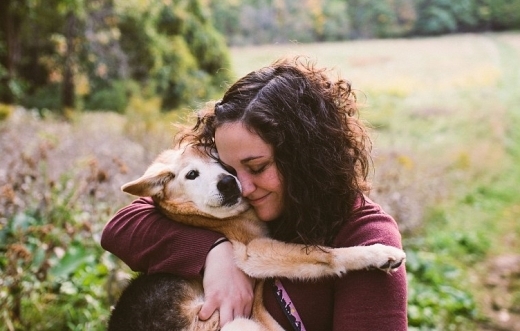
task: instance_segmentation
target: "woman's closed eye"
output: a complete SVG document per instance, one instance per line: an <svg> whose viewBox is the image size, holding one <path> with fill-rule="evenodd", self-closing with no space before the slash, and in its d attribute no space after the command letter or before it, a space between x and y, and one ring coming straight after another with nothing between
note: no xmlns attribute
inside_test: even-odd
<svg viewBox="0 0 520 331"><path fill-rule="evenodd" d="M264 165L255 167L251 167L249 168L249 172L254 175L262 173L266 169L268 165L266 164Z"/></svg>

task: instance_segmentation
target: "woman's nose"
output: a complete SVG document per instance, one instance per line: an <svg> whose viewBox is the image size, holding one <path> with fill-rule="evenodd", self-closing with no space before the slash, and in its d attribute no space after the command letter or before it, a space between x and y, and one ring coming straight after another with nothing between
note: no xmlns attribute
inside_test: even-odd
<svg viewBox="0 0 520 331"><path fill-rule="evenodd" d="M247 173L241 173L243 174L237 173L237 177L241 185L242 191L242 196L246 197L253 192L256 188L256 187L250 177Z"/></svg>

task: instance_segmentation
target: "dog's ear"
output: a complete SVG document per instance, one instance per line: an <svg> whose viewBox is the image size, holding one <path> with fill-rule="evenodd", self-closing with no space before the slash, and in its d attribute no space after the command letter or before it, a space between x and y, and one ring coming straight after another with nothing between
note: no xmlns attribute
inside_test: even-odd
<svg viewBox="0 0 520 331"><path fill-rule="evenodd" d="M155 164L148 169L143 176L133 181L127 183L122 186L121 190L130 194L142 197L151 197L155 196L159 198L163 198L163 189L166 184L175 177L174 173L164 165Z"/></svg>

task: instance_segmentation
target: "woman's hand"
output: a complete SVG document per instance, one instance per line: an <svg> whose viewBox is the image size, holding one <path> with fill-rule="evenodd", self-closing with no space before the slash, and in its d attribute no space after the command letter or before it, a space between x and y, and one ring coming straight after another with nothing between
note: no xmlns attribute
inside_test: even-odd
<svg viewBox="0 0 520 331"><path fill-rule="evenodd" d="M212 315L215 310L219 310L221 327L235 318L240 317L249 317L251 313L254 294L254 289L255 281L247 275L235 265L232 244L226 241L211 249L207 256L206 261L203 279L203 285L205 296L205 301L199 313L200 320L206 320Z"/></svg>

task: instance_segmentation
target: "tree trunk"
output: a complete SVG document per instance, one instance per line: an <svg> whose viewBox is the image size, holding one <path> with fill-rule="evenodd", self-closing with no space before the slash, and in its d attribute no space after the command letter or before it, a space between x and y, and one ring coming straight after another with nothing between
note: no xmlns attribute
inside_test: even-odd
<svg viewBox="0 0 520 331"><path fill-rule="evenodd" d="M62 90L62 106L63 110L68 109L74 108L75 104L75 95L74 72L74 38L76 35L76 18L75 14L70 10L66 17L65 28L66 45L66 49L63 73Z"/></svg>
<svg viewBox="0 0 520 331"><path fill-rule="evenodd" d="M11 88L11 85L15 77L16 69L16 65L20 59L20 29L22 20L21 9L24 7L23 4L18 4L18 11L14 8L16 0L0 0L0 35L6 49L5 53L0 53L0 65L4 68L6 72L4 76L0 76L0 102L3 103L11 104L15 102L15 96Z"/></svg>

